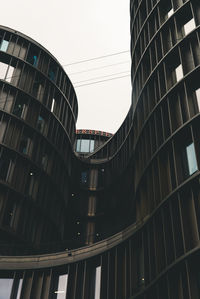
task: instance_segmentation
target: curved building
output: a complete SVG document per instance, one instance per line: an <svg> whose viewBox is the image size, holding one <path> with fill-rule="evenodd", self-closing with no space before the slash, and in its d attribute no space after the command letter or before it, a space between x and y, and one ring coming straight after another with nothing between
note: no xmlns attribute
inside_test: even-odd
<svg viewBox="0 0 200 299"><path fill-rule="evenodd" d="M51 54L36 42L22 34L10 29L0 26L0 33L0 205L1 209L0 216L0 253L6 253L8 249L15 254L33 252L42 247L48 251L57 250L66 237L66 214L70 193L69 178L71 174L71 167L72 145L75 138L75 124L77 116L77 101L73 86L61 66ZM55 244L59 244L58 248L54 248Z"/></svg>
<svg viewBox="0 0 200 299"><path fill-rule="evenodd" d="M200 206L199 202L200 186L199 174L200 162L199 137L200 107L200 83L198 79L200 70L200 3L196 0L132 0L130 5L131 27L132 83L133 88L132 104L126 118L115 135L102 137L103 133L85 130L75 131L75 123L77 115L76 97L69 79L55 59L42 47L27 37L8 28L1 27L0 60L2 64L0 68L2 90L1 103L0 147L1 151L0 175L1 193L0 220L3 248L0 258L0 294L3 298L16 299L148 299L196 299L200 297L199 263L200 255ZM41 98L33 88L36 76L38 85L45 80L44 86L50 86L58 96L52 98L52 93L43 92ZM45 170L41 156L38 152L42 142L47 143L52 155L48 156ZM29 133L27 142L21 143L24 132ZM29 81L29 76L32 83L22 85L23 79ZM49 228L52 235L47 235L43 227ZM39 49L39 54L31 51L32 47ZM52 190L58 190L54 201ZM60 136L63 143L60 145L57 140ZM17 227L24 221L27 225ZM33 227L32 223L36 223L35 234ZM51 67L53 62L58 71ZM51 206L55 213L51 215ZM15 172L18 166L21 171ZM26 69L26 77L22 76ZM23 219L20 215L27 215ZM32 193L26 193L30 189Z"/></svg>

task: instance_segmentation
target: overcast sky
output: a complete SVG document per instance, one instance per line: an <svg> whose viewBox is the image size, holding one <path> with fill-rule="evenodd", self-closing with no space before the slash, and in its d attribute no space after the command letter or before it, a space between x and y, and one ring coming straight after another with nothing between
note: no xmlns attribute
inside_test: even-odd
<svg viewBox="0 0 200 299"><path fill-rule="evenodd" d="M130 105L131 91L130 74L130 56L129 52L124 53L82 63L65 66L68 64L97 57L125 51L129 51L130 46L129 11L129 0L59 0L55 1L51 0L19 0L17 1L12 0L1 2L1 24L10 27L30 36L49 50L59 61L64 67L72 82L75 86L78 99L79 109L77 128L86 128L107 131L113 133L117 130L127 113ZM103 82L95 84L90 83L122 76L127 76L122 78ZM97 79L89 80L96 77ZM87 71L91 69L97 70Z"/></svg>

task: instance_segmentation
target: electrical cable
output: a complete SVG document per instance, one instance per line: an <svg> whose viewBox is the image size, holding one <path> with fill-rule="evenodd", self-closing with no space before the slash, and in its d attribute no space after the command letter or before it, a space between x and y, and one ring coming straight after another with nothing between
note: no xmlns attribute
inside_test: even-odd
<svg viewBox="0 0 200 299"><path fill-rule="evenodd" d="M124 61L122 62L116 63L108 65L107 65L100 67L93 68L89 69L76 72L72 73L67 74L69 75L74 75L87 72L101 69L107 68L112 66L119 65L127 63L131 63L128 61Z"/></svg>
<svg viewBox="0 0 200 299"><path fill-rule="evenodd" d="M130 70L126 71L115 73L108 75L101 76L88 79L76 82L73 82L73 84L77 84L90 81L99 79L103 78L117 75L127 73L129 72L130 74Z"/></svg>
<svg viewBox="0 0 200 299"><path fill-rule="evenodd" d="M98 81L85 84L74 86L74 88L79 88L79 87L91 85L99 83L113 80L118 79L120 79L126 77L130 77L130 73L129 75L126 75L114 78L102 80Z"/></svg>
<svg viewBox="0 0 200 299"><path fill-rule="evenodd" d="M69 66L82 63L95 60L101 59L112 56L119 55L125 53L130 53L130 52L128 49L127 51L123 51L110 54L96 57L90 59L82 60L75 62L70 63L65 65L61 65L64 66L62 67Z"/></svg>

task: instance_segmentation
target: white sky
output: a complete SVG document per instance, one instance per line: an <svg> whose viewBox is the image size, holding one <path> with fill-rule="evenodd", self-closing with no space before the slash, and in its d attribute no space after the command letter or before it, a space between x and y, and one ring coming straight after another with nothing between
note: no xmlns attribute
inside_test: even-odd
<svg viewBox="0 0 200 299"><path fill-rule="evenodd" d="M19 1L10 0L1 2L1 24L12 28L18 30L34 39L48 49L58 60L63 65L79 61L123 51L129 50L130 46L129 5L129 0L59 0L55 1L51 0L17 0ZM77 128L83 128L107 131L113 133L117 130L128 112L131 100L131 89L130 76L124 78L76 88L79 107L79 115L77 124ZM74 86L91 82L91 81L75 84L76 82L117 73L121 73L114 77L127 75L130 70L130 55L128 52L122 54L79 64L64 67ZM114 64L123 62L124 63L109 67L103 68L93 71L70 75L72 73ZM109 79L115 76L110 76L95 81Z"/></svg>

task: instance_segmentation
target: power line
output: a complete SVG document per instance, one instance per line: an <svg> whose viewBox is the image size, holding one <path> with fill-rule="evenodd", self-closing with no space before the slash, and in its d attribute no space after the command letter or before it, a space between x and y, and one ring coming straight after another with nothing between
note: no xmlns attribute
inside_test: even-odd
<svg viewBox="0 0 200 299"><path fill-rule="evenodd" d="M108 75L101 76L88 79L76 82L73 82L73 84L79 84L77 83L87 82L93 80L95 80L103 78L112 76L121 74L128 73L129 72L130 74L130 70L129 70L127 71L126 71L115 73Z"/></svg>
<svg viewBox="0 0 200 299"><path fill-rule="evenodd" d="M85 84L74 86L75 88L79 88L79 87L91 85L99 83L113 80L117 79L126 78L124 77L129 77L130 75L131 74L122 76L109 79L97 81L95 82Z"/></svg>
<svg viewBox="0 0 200 299"><path fill-rule="evenodd" d="M119 55L121 54L130 52L128 49L127 51L123 51L110 54L97 57L89 59L83 60L82 60L68 64L64 65L62 65L63 67L73 65L82 63L86 62L100 59L112 56Z"/></svg>
<svg viewBox="0 0 200 299"><path fill-rule="evenodd" d="M116 63L100 67L93 68L85 70L72 73L67 74L70 75L74 75L87 72L101 69L107 68L112 66L119 65L127 63L131 63L128 61L124 61L122 62Z"/></svg>

